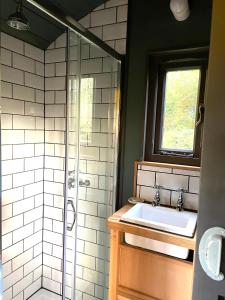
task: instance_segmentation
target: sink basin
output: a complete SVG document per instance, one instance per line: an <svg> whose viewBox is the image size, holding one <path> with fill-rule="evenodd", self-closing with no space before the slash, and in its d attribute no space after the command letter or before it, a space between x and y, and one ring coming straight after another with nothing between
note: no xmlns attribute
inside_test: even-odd
<svg viewBox="0 0 225 300"><path fill-rule="evenodd" d="M160 230L177 234L189 237L193 237L195 231L197 219L197 213L185 211L180 212L175 210L175 209L163 207L154 207L149 204L141 203L136 203L129 211L122 215L121 220L149 227Z"/></svg>
<svg viewBox="0 0 225 300"><path fill-rule="evenodd" d="M174 209L170 208L162 207L153 207L149 204L142 203L138 203L120 218L121 220L136 224L145 226L164 231L173 233L185 236L192 237L195 231L197 219L197 214L195 213L183 211L179 212ZM159 241L154 240L133 234L125 233L125 242L131 245L154 251L175 257L183 259L187 258L189 253L189 249L179 246Z"/></svg>

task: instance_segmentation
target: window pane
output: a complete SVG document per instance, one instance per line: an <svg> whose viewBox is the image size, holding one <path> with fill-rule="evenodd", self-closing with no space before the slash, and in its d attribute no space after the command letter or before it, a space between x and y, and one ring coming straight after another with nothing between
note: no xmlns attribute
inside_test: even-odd
<svg viewBox="0 0 225 300"><path fill-rule="evenodd" d="M165 97L164 102L164 108L162 133L161 150L189 151L192 152L194 143L196 111L197 107L200 76L200 69L190 69L188 70L168 71L166 75Z"/></svg>

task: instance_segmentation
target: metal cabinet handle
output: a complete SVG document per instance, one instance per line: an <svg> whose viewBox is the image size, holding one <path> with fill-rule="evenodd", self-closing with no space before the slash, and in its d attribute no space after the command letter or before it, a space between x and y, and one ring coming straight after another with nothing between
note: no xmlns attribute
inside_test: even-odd
<svg viewBox="0 0 225 300"><path fill-rule="evenodd" d="M67 225L67 229L68 231L72 231L75 224L76 218L76 210L74 204L72 200L68 200L67 204L69 205L69 203L72 207L73 213L73 217L74 215L73 221L71 225Z"/></svg>

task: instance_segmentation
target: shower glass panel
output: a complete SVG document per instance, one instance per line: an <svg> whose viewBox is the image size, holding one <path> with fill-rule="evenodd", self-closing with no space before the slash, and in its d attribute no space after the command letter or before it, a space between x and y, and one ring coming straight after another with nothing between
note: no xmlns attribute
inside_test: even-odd
<svg viewBox="0 0 225 300"><path fill-rule="evenodd" d="M109 257L109 233L107 227L107 218L114 210L115 203L116 185L118 138L118 123L120 87L120 63L114 59L105 52L70 30L69 35L68 70L67 143L66 196L67 202L65 206L66 210L65 217L64 266L64 296L68 299L107 299L108 289ZM76 212L76 220L74 224L75 217L74 212Z"/></svg>

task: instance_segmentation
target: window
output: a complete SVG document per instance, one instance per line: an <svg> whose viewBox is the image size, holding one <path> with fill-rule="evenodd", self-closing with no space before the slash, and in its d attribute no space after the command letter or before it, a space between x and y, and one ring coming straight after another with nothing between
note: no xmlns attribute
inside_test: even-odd
<svg viewBox="0 0 225 300"><path fill-rule="evenodd" d="M145 158L146 160L170 163L194 165L200 165L202 126L204 115L204 94L208 55L206 51L187 52L187 51L183 53L163 54L155 54L150 56L148 93L148 104L146 128L146 135Z"/></svg>

